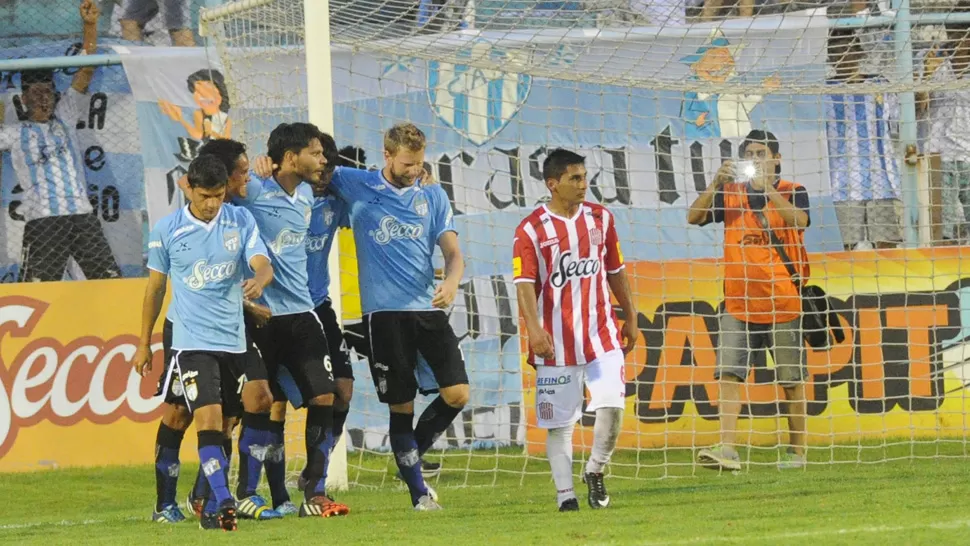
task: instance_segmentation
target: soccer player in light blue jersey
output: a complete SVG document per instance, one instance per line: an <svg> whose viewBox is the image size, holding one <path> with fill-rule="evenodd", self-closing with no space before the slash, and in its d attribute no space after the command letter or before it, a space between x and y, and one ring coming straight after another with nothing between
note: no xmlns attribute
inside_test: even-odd
<svg viewBox="0 0 970 546"><path fill-rule="evenodd" d="M266 289L260 302L269 306L273 315L266 325L253 333L270 375L272 385L276 385L280 367L285 367L293 379L307 408L306 432L307 466L305 473L309 483L304 492L304 501L299 512L300 517L318 516L327 517L348 514L349 508L327 496L324 475L333 445L333 408L335 387L327 337L319 320L313 312L314 306L308 286L306 238L310 223L314 198L311 184L319 183L327 165L318 128L308 123L279 124L268 138L268 155L276 167L271 177L263 178L253 175L248 184L246 197L233 200L252 212L270 252L276 281ZM254 494L260 476L252 474L239 486Z"/></svg>
<svg viewBox="0 0 970 546"><path fill-rule="evenodd" d="M350 206L350 215L358 256L364 324L370 341L370 365L379 399L390 408L390 440L401 475L408 486L413 507L418 510L436 510L441 508L430 493L421 473L421 457L461 411L469 399L469 386L462 353L445 311L453 302L463 273L463 262L449 200L440 185L422 185L419 180L424 174L425 135L413 123L393 126L385 135L385 167L378 171L337 168L329 187ZM418 387L415 371L419 352L425 358L437 381L440 394L428 407L414 426L414 401ZM436 245L441 249L445 262L445 280L435 287L433 259Z"/></svg>
<svg viewBox="0 0 970 546"><path fill-rule="evenodd" d="M185 519L175 500L180 470L179 453L184 434L192 422L192 416L185 401L183 389L177 374L170 374L173 323L170 318L166 318L163 329L163 350L166 366L159 380L156 396L163 396L167 406L160 423L156 438L155 458L157 498L153 521L164 523L175 523ZM268 415L273 400L265 370L261 372L262 380L250 373L241 393L242 404L233 404L223 411L225 437L223 445L228 462L232 457L232 431L240 420L239 410L251 415ZM244 143L229 139L210 140L199 149L199 155L212 155L221 161L229 174L225 200L244 195L249 177L249 161ZM244 315L247 331L247 358L253 362L249 365L265 367L249 332L272 316L268 308L244 299ZM201 519L209 498L208 512L214 511L214 500L201 466L185 505L188 512ZM268 507L262 497L256 495L252 497L239 497L237 517L265 520L280 518L282 514ZM276 458L273 453L261 460L251 458L247 449L240 460L241 476L250 465L271 465ZM240 443L260 445L250 440L253 434L269 435L268 431L255 431L245 426L240 436ZM186 199L190 197L189 179L185 176L177 182ZM285 488L285 477L275 480L267 470L271 488ZM296 513L296 507L289 503L290 513ZM263 438L263 444L269 445L270 439ZM169 309L174 314L174 306Z"/></svg>
<svg viewBox="0 0 970 546"><path fill-rule="evenodd" d="M245 359L246 339L243 318L243 299L258 299L273 279L273 269L253 215L244 209L223 204L228 178L227 170L219 158L203 154L191 163L188 174L189 205L163 218L153 229L149 241L149 278L144 301L141 338L132 364L141 375L151 370L151 336L162 307L168 279L172 281L173 365L168 373L178 373L187 406L197 425L200 462L216 501L217 511L203 514L200 525L203 529L236 530L236 503L229 490L227 482L228 462L223 447L223 407L240 403L237 394L251 374L265 380L265 368L254 367ZM252 268L253 276L244 280L244 267Z"/></svg>

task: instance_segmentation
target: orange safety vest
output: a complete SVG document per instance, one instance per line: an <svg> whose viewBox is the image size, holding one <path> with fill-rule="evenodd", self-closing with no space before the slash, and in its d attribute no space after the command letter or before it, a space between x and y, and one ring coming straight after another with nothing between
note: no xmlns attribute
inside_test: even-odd
<svg viewBox="0 0 970 546"><path fill-rule="evenodd" d="M801 301L799 292L794 285L783 260L773 246L767 232L749 205L745 184L733 183L722 186L724 202L724 283L726 311L740 320L751 323L766 324L788 322L798 319L801 313ZM804 230L788 226L767 197L763 212L776 236L784 243L786 252L804 281L808 279L810 271L804 241ZM792 203L799 185L782 179L776 185L777 190Z"/></svg>

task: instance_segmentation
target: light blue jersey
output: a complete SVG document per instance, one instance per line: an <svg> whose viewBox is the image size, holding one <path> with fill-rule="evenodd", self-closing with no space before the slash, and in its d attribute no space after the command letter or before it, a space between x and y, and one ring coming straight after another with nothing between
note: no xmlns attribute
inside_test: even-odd
<svg viewBox="0 0 970 546"><path fill-rule="evenodd" d="M224 204L217 216L207 224L190 214L187 206L162 218L152 230L149 241L148 268L170 276L172 288L172 297L168 317L173 323L172 348L176 350L203 350L241 353L246 351L246 342L242 303L243 299L242 288L243 276L254 256L268 254L252 214L248 210Z"/></svg>
<svg viewBox="0 0 970 546"><path fill-rule="evenodd" d="M433 258L439 237L444 233L455 229L450 202L440 184L423 187L417 185L402 189L395 187L385 180L381 172L338 167L331 182L331 188L350 205L350 219L354 234L358 259L363 313L367 314L379 311L433 310L434 273Z"/></svg>
<svg viewBox="0 0 970 546"><path fill-rule="evenodd" d="M345 202L329 192L326 196L315 198L313 205L309 230L306 240L307 260L307 269L310 293L314 306L318 307L325 301L329 299L329 290L330 278L328 261L332 246L339 227L349 227L349 207Z"/></svg>
<svg viewBox="0 0 970 546"><path fill-rule="evenodd" d="M273 178L263 179L252 173L247 186L247 198L233 197L233 202L248 209L254 216L262 237L269 250L274 272L274 280L264 291L260 302L269 307L274 316L286 315L312 311L313 305L308 286L307 269L307 254L305 242L310 222L313 203L312 189L307 183L301 183L291 197Z"/></svg>

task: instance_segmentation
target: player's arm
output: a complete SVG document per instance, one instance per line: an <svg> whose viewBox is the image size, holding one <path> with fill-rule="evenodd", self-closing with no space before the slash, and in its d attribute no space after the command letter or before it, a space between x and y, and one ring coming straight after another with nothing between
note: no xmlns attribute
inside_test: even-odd
<svg viewBox="0 0 970 546"><path fill-rule="evenodd" d="M141 375L146 375L151 371L152 365L151 339L156 321L161 311L166 292L167 274L150 268L148 280L143 301L142 318L142 324L138 347L131 363L137 372Z"/></svg>
<svg viewBox="0 0 970 546"><path fill-rule="evenodd" d="M637 326L638 316L625 268L625 264L615 226L612 222L607 231L606 241L607 249L605 260L608 284L623 313L624 321L621 331L624 353L627 354L632 351L639 336L639 332Z"/></svg>
<svg viewBox="0 0 970 546"><path fill-rule="evenodd" d="M438 244L442 252L445 263L444 269L445 277L443 281L436 289L432 302L433 307L445 309L452 304L464 273L464 262L457 235L455 231L445 231L438 239Z"/></svg>
<svg viewBox="0 0 970 546"><path fill-rule="evenodd" d="M689 207L687 218L688 223L694 225L705 225L713 221L719 221L719 217L723 215L723 206L718 207L720 191L721 187L733 178L734 167L732 161L725 161L716 173L713 182L695 200Z"/></svg>
<svg viewBox="0 0 970 546"><path fill-rule="evenodd" d="M513 281L516 287L517 302L525 324L529 339L530 347L535 355L541 358L550 359L554 357L552 337L543 327L539 319L537 302L539 296L536 283L538 274L538 257L535 243L526 231L521 226L517 229L513 243Z"/></svg>
<svg viewBox="0 0 970 546"><path fill-rule="evenodd" d="M80 9L80 13L83 24L83 30L82 45L83 49L86 54L95 54L97 47L97 26L100 13L97 3L93 0L84 0L81 4ZM81 94L86 93L92 80L94 73L94 67L82 67L75 75L72 81L72 88Z"/></svg>
<svg viewBox="0 0 970 546"><path fill-rule="evenodd" d="M248 210L240 209L243 228L243 234L245 238L244 256L255 276L243 282L243 292L245 300L255 300L262 296L263 289L272 282L274 273L269 257L268 251L262 239L254 218Z"/></svg>
<svg viewBox="0 0 970 546"><path fill-rule="evenodd" d="M464 273L464 262L460 248L451 205L443 189L439 186L432 186L429 190L429 203L433 208L433 217L432 227L437 243L441 250L445 261L444 269L445 277L443 282L437 287L431 304L437 308L447 308L453 301Z"/></svg>
<svg viewBox="0 0 970 546"><path fill-rule="evenodd" d="M248 314L253 320L256 326L257 327L261 327L267 323L272 317L272 312L268 306L263 305L244 299L243 304L244 313Z"/></svg>

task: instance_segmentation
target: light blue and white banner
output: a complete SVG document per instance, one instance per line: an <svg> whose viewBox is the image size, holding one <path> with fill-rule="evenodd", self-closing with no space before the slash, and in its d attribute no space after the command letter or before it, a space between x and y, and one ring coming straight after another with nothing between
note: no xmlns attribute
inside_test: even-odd
<svg viewBox="0 0 970 546"><path fill-rule="evenodd" d="M102 224L104 232L125 277L144 275L143 246L143 167L135 106L124 70L121 66L97 67L80 120L62 120L77 127L80 147L79 154L85 164L85 173L90 199ZM3 216L0 227L0 282L15 282L20 271L24 217L20 212L22 188L15 172L8 152L3 152L0 198ZM5 116L4 122L15 122L23 113L19 73L5 73L0 76L0 83ZM77 49L71 40L26 48L10 48L0 52L0 59L44 56L76 55ZM69 88L76 69L55 70L55 87L61 94ZM68 268L68 278L83 279L83 274L75 263ZM51 237L60 236L52 232Z"/></svg>

